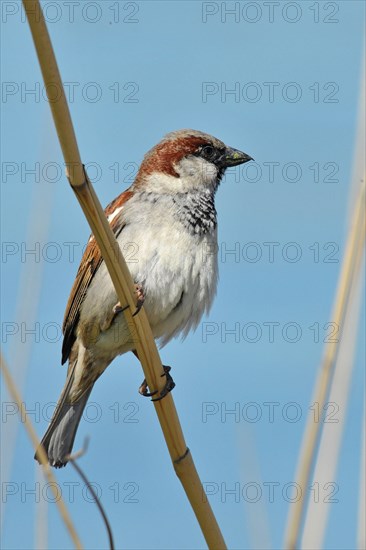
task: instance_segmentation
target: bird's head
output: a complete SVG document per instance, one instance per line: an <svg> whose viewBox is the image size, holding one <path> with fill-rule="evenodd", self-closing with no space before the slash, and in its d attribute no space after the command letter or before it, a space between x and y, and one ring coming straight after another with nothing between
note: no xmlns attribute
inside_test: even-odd
<svg viewBox="0 0 366 550"><path fill-rule="evenodd" d="M235 166L253 160L250 156L245 153L227 146L223 142L212 136L199 131L187 129L169 133L146 154L142 162L134 185L134 189L145 190L156 193L169 194L192 192L199 192L205 189L215 191L227 167Z"/></svg>

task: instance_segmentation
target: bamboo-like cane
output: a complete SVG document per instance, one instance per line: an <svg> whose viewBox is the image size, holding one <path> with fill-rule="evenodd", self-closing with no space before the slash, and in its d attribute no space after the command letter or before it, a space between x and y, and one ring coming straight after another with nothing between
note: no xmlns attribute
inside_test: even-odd
<svg viewBox="0 0 366 550"><path fill-rule="evenodd" d="M366 529L365 522L366 514L366 482L366 416L365 403L364 401L363 412L363 419L361 435L361 449L360 472L360 485L359 494L358 513L357 546L358 550L363 550L366 546Z"/></svg>
<svg viewBox="0 0 366 550"><path fill-rule="evenodd" d="M136 308L132 279L117 242L110 228L103 210L83 167L64 91L52 46L41 8L38 0L23 0L42 72L46 90L50 97L50 105L68 173L69 180L99 246L121 304L130 306L125 312L126 320L134 336L137 353L143 369L147 383L151 391L163 389L165 379L159 355L144 308L133 318L132 313ZM155 408L176 473L180 480L196 516L209 549L224 549L226 546L218 525L204 491L190 452L186 445L172 396L168 394L165 398L154 403ZM55 89L59 92L57 102L51 96Z"/></svg>
<svg viewBox="0 0 366 550"><path fill-rule="evenodd" d="M350 390L354 368L356 346L362 302L363 274L362 264L363 260L363 248L361 247L358 252L357 264L352 283L350 296L347 307L341 339L339 339L337 357L335 363L330 389L327 399L327 403L336 403L339 409L339 415L338 422L334 423L323 422L320 439L312 475L312 479L321 487L326 488L329 481L336 481L337 469L340 457L340 451L345 430L350 398ZM324 547L324 538L326 534L328 519L335 505L330 504L327 498L317 500L309 497L304 519L300 547L309 550L317 550Z"/></svg>
<svg viewBox="0 0 366 550"><path fill-rule="evenodd" d="M47 455L41 446L39 449L39 458L44 468L44 473L49 483L49 485L54 495L56 504L59 509L60 514L65 525L76 548L82 550L83 547L77 533L72 520L58 489L58 485L55 477L48 463ZM23 410L23 401L19 393L4 359L0 352L0 368L10 395L19 408L19 411ZM36 450L39 446L39 440L32 424L24 410L24 424L34 448Z"/></svg>
<svg viewBox="0 0 366 550"><path fill-rule="evenodd" d="M365 245L365 215L364 211L365 201L365 183L363 180L356 202L348 237L333 310L332 320L339 329L340 339L342 335L342 329L350 293L350 289L356 270L361 268L360 256ZM302 497L291 505L288 518L285 545L286 550L293 550L299 547L300 532L305 510L307 488L309 487L310 478L320 433L322 422L314 422L310 414L308 420L303 440L296 480L302 491ZM326 343L324 354L314 392L313 402L318 403L319 410L323 411L329 391L338 350L338 343Z"/></svg>

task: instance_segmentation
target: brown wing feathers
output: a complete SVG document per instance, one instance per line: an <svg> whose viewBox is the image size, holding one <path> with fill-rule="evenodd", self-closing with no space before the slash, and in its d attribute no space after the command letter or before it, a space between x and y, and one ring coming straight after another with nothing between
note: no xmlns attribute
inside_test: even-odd
<svg viewBox="0 0 366 550"><path fill-rule="evenodd" d="M79 319L80 308L93 277L103 261L99 248L93 236L91 236L81 261L67 304L63 322L63 330L64 338L62 348L62 365L67 361L76 338L76 330ZM133 193L129 191L125 191L110 203L105 210L106 216L111 216L117 208L121 208L126 201ZM124 227L122 215L119 213L115 217L111 218L110 226L116 236L117 237Z"/></svg>

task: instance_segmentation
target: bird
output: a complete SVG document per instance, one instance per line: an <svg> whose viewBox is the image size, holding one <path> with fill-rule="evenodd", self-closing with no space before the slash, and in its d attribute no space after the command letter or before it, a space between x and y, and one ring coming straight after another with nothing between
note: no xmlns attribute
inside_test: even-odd
<svg viewBox="0 0 366 550"><path fill-rule="evenodd" d="M183 338L198 326L203 314L209 312L216 292L218 277L217 213L215 207L215 195L226 169L253 160L248 154L228 146L215 137L197 130L185 129L169 133L145 155L132 185L113 200L104 211L122 252L128 256L127 264L135 285L138 311L143 304L155 339L161 347L180 334ZM134 342L123 313L124 307L120 303L95 238L91 235L81 260L66 308L63 324L62 365L68 361L67 378L49 426L40 444L44 449L50 465L57 468L65 466L70 456L83 411L96 381L115 358L122 354L135 351ZM167 389L158 399L175 386L166 367ZM150 396L144 383L141 393ZM42 462L37 449L35 459Z"/></svg>

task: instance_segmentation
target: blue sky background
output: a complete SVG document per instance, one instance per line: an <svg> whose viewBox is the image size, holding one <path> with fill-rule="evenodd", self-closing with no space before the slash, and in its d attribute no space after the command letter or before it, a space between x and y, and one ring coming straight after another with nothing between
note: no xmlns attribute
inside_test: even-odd
<svg viewBox="0 0 366 550"><path fill-rule="evenodd" d="M188 444L202 480L212 494L210 499L229 548L281 548L288 509L287 484L293 482L303 432L325 339L343 251L349 201L361 74L364 2L277 2L272 13L266 2L106 2L75 2L74 15L68 2L43 2L63 81L68 83L70 106L83 161L92 164L88 170L103 205L129 186L143 154L168 131L187 127L203 130L252 155L256 161L228 173L218 192L220 279L217 297L210 314L184 343L175 340L162 350L162 362L173 366L176 385L174 397ZM90 230L63 176L64 168L31 37L19 2L2 2L2 241L2 347L15 375L23 369L22 349L31 352L23 394L40 437L46 428L51 404L57 400L67 372L60 364L61 340L59 331L67 298ZM76 441L76 450L89 434L91 446L81 463L90 479L98 485L114 531L117 548L204 548L204 541L184 494L174 474L152 405L136 393L143 374L134 356L119 357L96 384ZM364 373L364 319L360 335L337 479L337 503L332 504L325 542L326 549L356 548L356 535ZM31 446L23 428L18 432L13 467L3 479L3 549L34 548L34 535L36 467ZM59 486L78 526L85 548L106 548L106 535L96 509L74 471L69 467L56 473ZM49 504L48 548L72 548L54 504ZM31 302L40 286L40 298L36 311L26 313L16 300L21 279L25 281L21 304ZM5 390L2 434L6 434L14 411ZM277 484L272 503L267 492L270 481ZM39 163L40 177L26 171ZM271 340L268 323L277 323ZM330 494L320 487L320 499ZM272 422L268 403L275 407Z"/></svg>

